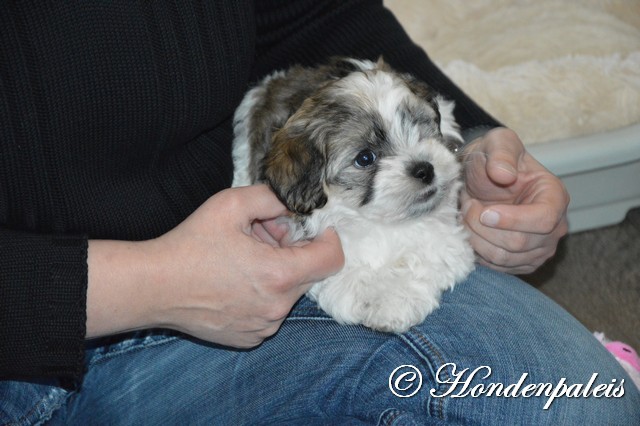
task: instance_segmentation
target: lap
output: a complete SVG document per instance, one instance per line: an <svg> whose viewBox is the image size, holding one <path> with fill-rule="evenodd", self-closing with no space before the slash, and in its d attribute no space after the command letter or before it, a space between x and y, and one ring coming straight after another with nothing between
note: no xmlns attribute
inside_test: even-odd
<svg viewBox="0 0 640 426"><path fill-rule="evenodd" d="M466 281L444 295L440 308L427 318L425 322L402 335L383 334L358 326L337 325L307 299L301 299L276 335L254 350L231 350L169 333L152 333L87 350L87 372L80 390L71 393L43 385L0 383L1 399L13 398L16 386L24 393L24 412L52 417L53 424L118 423L262 424L266 423L325 424L461 423L511 423L521 418L532 424L594 422L605 424L633 424L640 397L630 381L624 383L624 398L556 398L545 411L549 397L502 397L482 395L454 398L463 385L453 386L454 374L468 368L464 380L474 370L480 368L471 386L490 383L515 384L527 373L522 385L544 383L586 384L598 372L595 384L618 384L625 374L591 334L555 304L522 281L479 267ZM417 390L418 381L391 381L396 394L416 392L412 397L397 397L390 388L390 376L401 365L414 366L422 378L422 387Z"/></svg>

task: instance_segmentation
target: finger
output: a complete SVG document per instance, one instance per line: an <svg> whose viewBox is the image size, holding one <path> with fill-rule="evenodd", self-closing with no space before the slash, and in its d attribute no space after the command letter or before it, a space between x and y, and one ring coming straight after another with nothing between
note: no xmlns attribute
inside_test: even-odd
<svg viewBox="0 0 640 426"><path fill-rule="evenodd" d="M464 219L470 231L482 240L486 241L492 245L512 253L527 252L544 244L545 236L516 231L497 229L493 227L487 226L483 223L494 219L487 219L494 211L485 208L479 201L472 200L464 204ZM474 245L477 251L478 248Z"/></svg>
<svg viewBox="0 0 640 426"><path fill-rule="evenodd" d="M252 231L251 235L258 241L267 243L275 247L279 247L283 245L283 242L288 235L289 231L289 227L287 223L280 220L284 217L280 217L278 218L263 220L257 220L253 222L251 227Z"/></svg>
<svg viewBox="0 0 640 426"><path fill-rule="evenodd" d="M502 230L514 232L518 232L545 236L557 233L564 235L567 225L565 216L562 212L558 212L553 205L546 203L535 203L524 205L494 205L484 210L480 216L480 221L483 226L496 230Z"/></svg>
<svg viewBox="0 0 640 426"><path fill-rule="evenodd" d="M288 223L282 220L280 220L285 218L280 217L275 219L266 220L261 222L266 230L276 241L280 242L286 237L290 230Z"/></svg>
<svg viewBox="0 0 640 426"><path fill-rule="evenodd" d="M266 220L271 219L288 214L287 208L281 203L273 192L265 185L255 185L251 186L235 188L231 189L233 195L237 197L237 201L240 205L238 207L242 212L244 218L249 218L251 223L255 220Z"/></svg>
<svg viewBox="0 0 640 426"><path fill-rule="evenodd" d="M476 261L482 265L490 268L493 270L504 273L512 275L525 275L533 273L537 268L537 267L529 265L524 266L520 267L505 267L489 263L480 258Z"/></svg>
<svg viewBox="0 0 640 426"><path fill-rule="evenodd" d="M490 207L496 212L487 215L484 219L493 219L486 222L489 227L493 222L497 228L542 234L560 233L560 237L568 232L567 213L570 198L566 189L559 179L549 174L538 180L529 192L523 196L521 204L509 205L497 205Z"/></svg>
<svg viewBox="0 0 640 426"><path fill-rule="evenodd" d="M288 251L290 255L288 260L295 275L293 278L295 282L311 284L321 280L339 271L344 266L344 255L340 240L335 230L329 228L303 247L292 246L282 250ZM301 289L301 294L304 294L310 286L305 289Z"/></svg>
<svg viewBox="0 0 640 426"><path fill-rule="evenodd" d="M516 133L509 129L503 128L498 128L491 131L485 135L486 142L480 146L487 157L486 168L486 172L488 176L495 184L507 186L513 183L517 178L519 161L523 157L525 150L523 145Z"/></svg>
<svg viewBox="0 0 640 426"><path fill-rule="evenodd" d="M279 247L279 243L271 232L267 229L266 222L260 221L256 221L252 223L251 230L251 236L255 238L257 241L271 245L273 247Z"/></svg>
<svg viewBox="0 0 640 426"><path fill-rule="evenodd" d="M285 205L281 203L277 197L269 187L265 185L256 185L248 187L251 192L247 194L249 198L247 210L255 220L267 220L288 214L288 211Z"/></svg>
<svg viewBox="0 0 640 426"><path fill-rule="evenodd" d="M560 227L566 226L566 212L569 201L569 197L561 184L554 184L553 178L546 181L542 180L536 183L535 187L529 194L525 194L519 204L496 204L486 207L480 214L480 221L483 225L491 228L546 235L550 234Z"/></svg>
<svg viewBox="0 0 640 426"><path fill-rule="evenodd" d="M514 253L500 247L495 246L488 241L476 235L471 235L470 240L476 252L476 260L480 263L493 269L513 274L523 274L532 272L540 266L550 257L554 254L554 249L543 247L539 247L529 251L518 253Z"/></svg>

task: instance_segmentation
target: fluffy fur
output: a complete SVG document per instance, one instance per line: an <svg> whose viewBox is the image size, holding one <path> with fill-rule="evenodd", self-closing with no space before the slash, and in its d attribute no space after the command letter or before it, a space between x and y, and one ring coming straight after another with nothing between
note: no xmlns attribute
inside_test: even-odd
<svg viewBox="0 0 640 426"><path fill-rule="evenodd" d="M479 104L504 124L515 130L528 145L602 132L640 122L640 5L637 0L478 0L471 2L464 0L436 1L414 0L385 0L385 5L390 8L416 43L424 48L450 78ZM602 134L603 148L610 135Z"/></svg>
<svg viewBox="0 0 640 426"><path fill-rule="evenodd" d="M341 272L314 285L309 293L323 309L341 323L362 324L381 331L402 332L421 321L438 306L442 291L452 288L472 270L474 257L459 219L457 205L460 186L460 166L454 153L461 141L452 112L454 105L411 76L395 72L382 61L374 62L351 59L336 59L331 64L315 68L296 67L267 77L248 93L236 112L234 123L235 136L233 152L235 166L234 187L266 181L294 214L289 220L293 240L312 238L328 227L334 227L340 236L345 254L345 265Z"/></svg>

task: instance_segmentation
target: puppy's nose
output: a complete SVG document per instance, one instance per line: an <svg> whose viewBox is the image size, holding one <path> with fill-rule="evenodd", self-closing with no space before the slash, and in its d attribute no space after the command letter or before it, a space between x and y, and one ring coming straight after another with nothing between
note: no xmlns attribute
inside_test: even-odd
<svg viewBox="0 0 640 426"><path fill-rule="evenodd" d="M430 184L433 180L435 175L433 167L431 163L427 162L422 162L414 165L411 171L411 175L425 184Z"/></svg>

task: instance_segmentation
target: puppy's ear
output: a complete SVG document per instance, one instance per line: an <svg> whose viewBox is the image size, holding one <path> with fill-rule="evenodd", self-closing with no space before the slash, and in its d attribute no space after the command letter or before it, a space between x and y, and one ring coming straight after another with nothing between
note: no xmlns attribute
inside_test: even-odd
<svg viewBox="0 0 640 426"><path fill-rule="evenodd" d="M382 55L380 55L377 60L376 64L376 69L388 72L394 72L393 68L385 61Z"/></svg>
<svg viewBox="0 0 640 426"><path fill-rule="evenodd" d="M379 70L392 72L392 69L383 59L381 55L376 63L369 60L363 60L346 57L331 57L328 65L325 69L327 73L328 78L332 80L337 80L345 77L353 72Z"/></svg>
<svg viewBox="0 0 640 426"><path fill-rule="evenodd" d="M461 149L464 145L464 140L460 132L459 126L455 120L454 114L455 102L444 98L439 95L435 97L440 117L440 129L445 143L451 151L457 154L462 154Z"/></svg>
<svg viewBox="0 0 640 426"><path fill-rule="evenodd" d="M345 57L334 56L329 59L328 68L328 75L330 79L337 80L347 76L353 72L362 70L362 66L361 61L355 60L351 58Z"/></svg>
<svg viewBox="0 0 640 426"><path fill-rule="evenodd" d="M274 136L272 145L265 159L264 174L265 178L280 200L293 212L304 215L310 214L314 209L323 207L328 200L323 188L325 163L323 153L314 144L302 135L292 136L286 128L277 131Z"/></svg>
<svg viewBox="0 0 640 426"><path fill-rule="evenodd" d="M435 119L445 143L453 152L457 152L462 145L464 140L460 133L459 126L455 120L454 112L455 102L444 98L425 83L408 74L402 76L410 90L417 96L429 104L435 113Z"/></svg>

